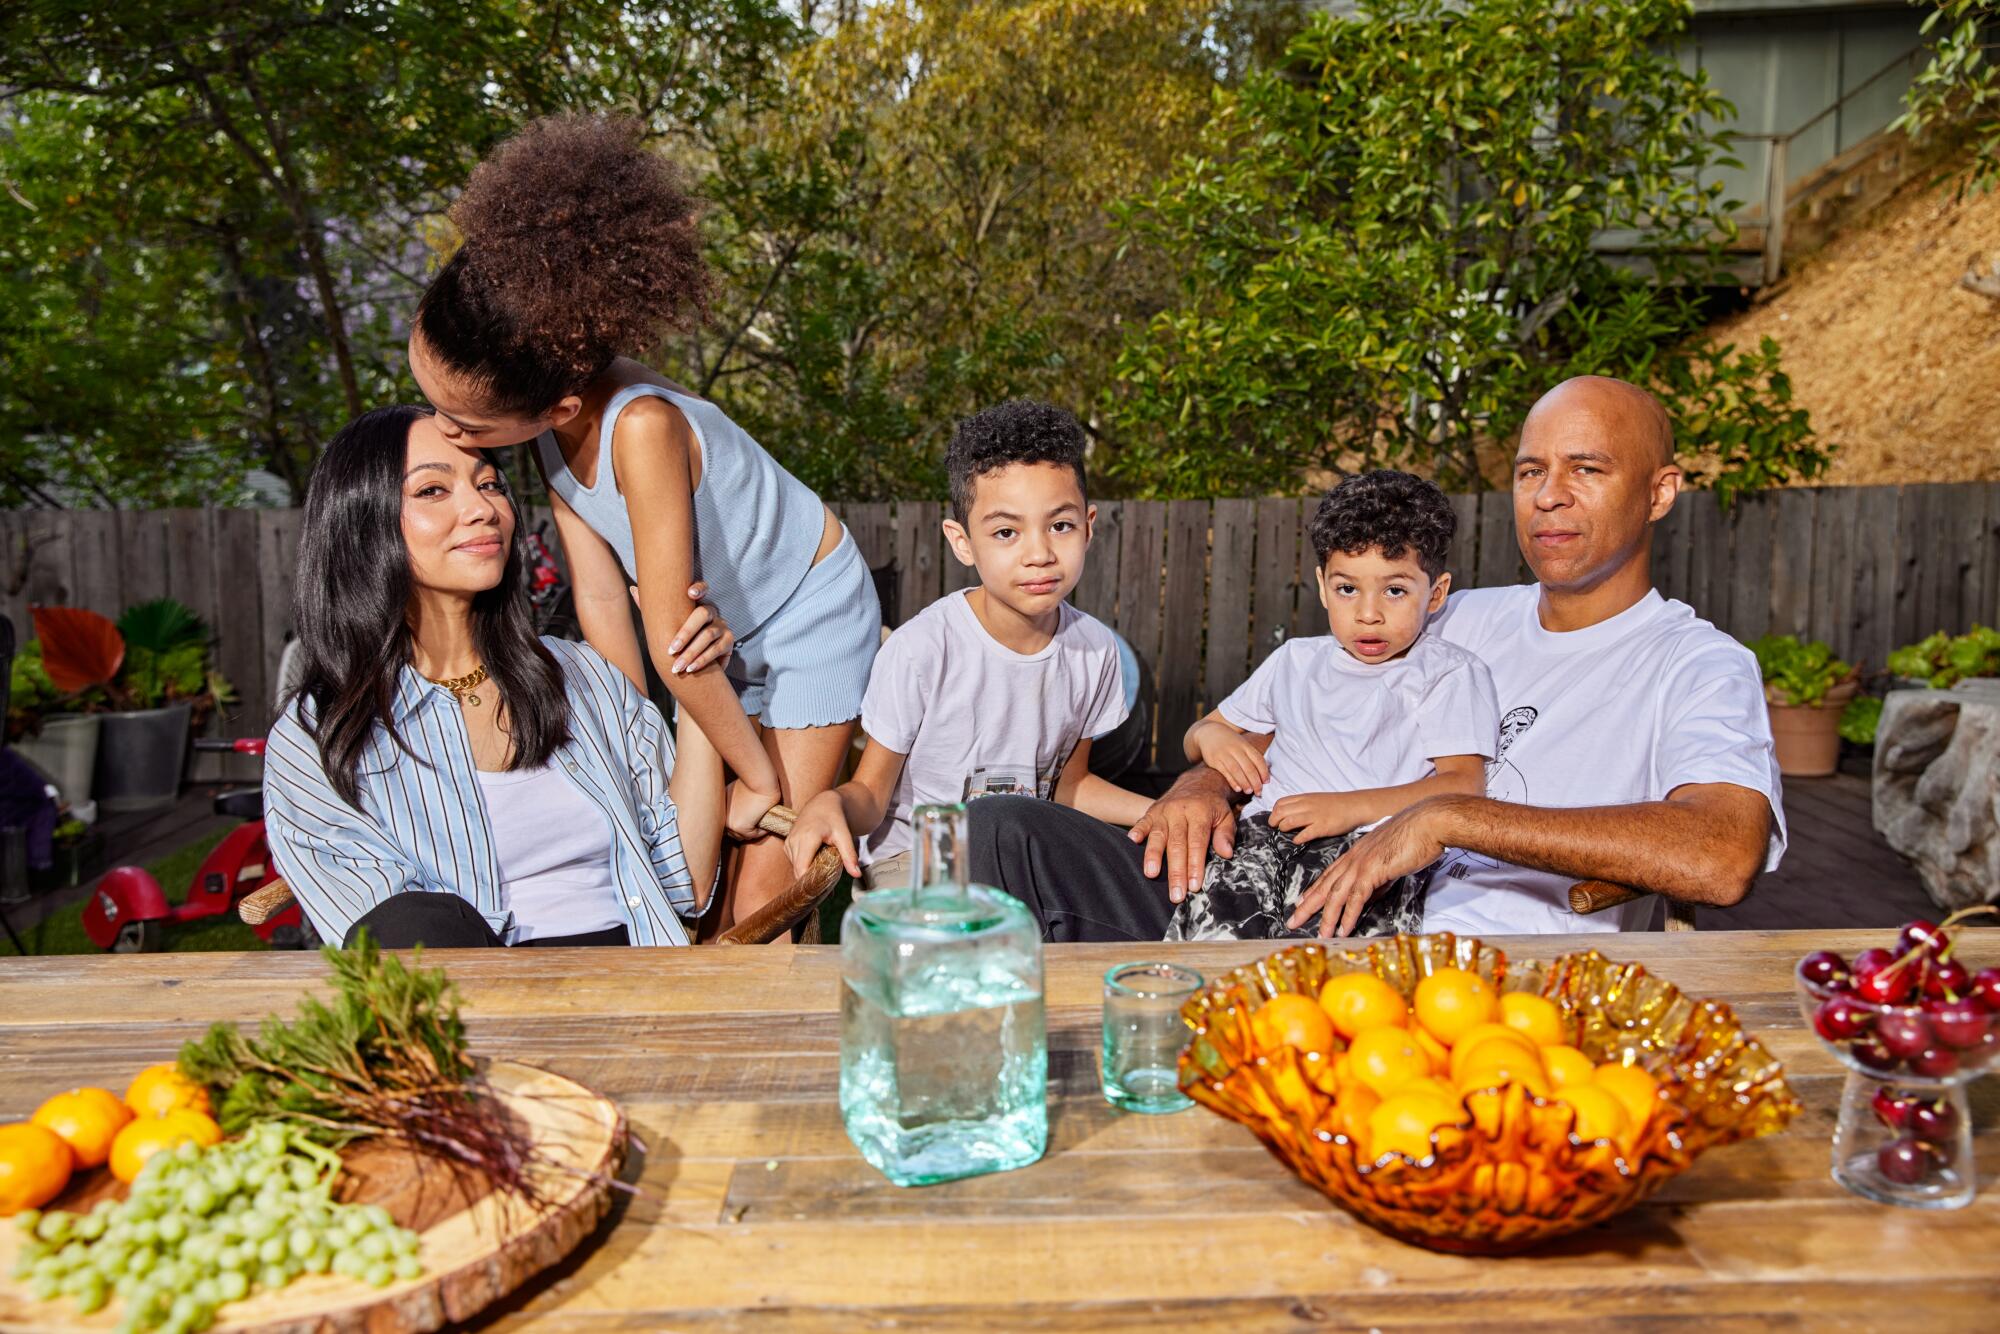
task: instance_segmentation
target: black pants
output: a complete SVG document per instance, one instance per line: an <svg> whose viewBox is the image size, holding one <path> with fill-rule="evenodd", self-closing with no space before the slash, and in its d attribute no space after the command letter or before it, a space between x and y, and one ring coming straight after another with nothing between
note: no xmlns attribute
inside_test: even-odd
<svg viewBox="0 0 2000 1334"><path fill-rule="evenodd" d="M489 924L467 901L454 894L416 891L393 895L359 918L348 933L343 945L353 946L359 932L365 928L382 948L408 948L420 944L430 948L473 948L505 946ZM520 943L532 947L591 946L623 946L630 943L627 928L622 925L603 930L557 937L538 937Z"/></svg>
<svg viewBox="0 0 2000 1334"><path fill-rule="evenodd" d="M1162 941L1174 907L1168 898L1165 877L1148 879L1143 872L1143 845L1130 841L1126 831L1054 802L1029 797L989 795L969 805L970 877L977 883L995 886L1024 901L1040 923L1045 941Z"/></svg>

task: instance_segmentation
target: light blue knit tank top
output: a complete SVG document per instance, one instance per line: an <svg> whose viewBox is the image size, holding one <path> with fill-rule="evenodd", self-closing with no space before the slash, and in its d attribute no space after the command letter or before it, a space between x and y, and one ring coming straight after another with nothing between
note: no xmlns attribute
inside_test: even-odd
<svg viewBox="0 0 2000 1334"><path fill-rule="evenodd" d="M824 522L822 502L714 404L651 384L634 384L615 393L603 411L595 484L586 489L570 470L552 433L546 432L536 441L548 485L616 552L628 579L637 582L632 524L614 474L612 440L617 417L631 400L648 395L666 399L683 413L700 447L702 474L693 494L695 578L708 581L709 599L739 639L748 638L802 583L818 548Z"/></svg>

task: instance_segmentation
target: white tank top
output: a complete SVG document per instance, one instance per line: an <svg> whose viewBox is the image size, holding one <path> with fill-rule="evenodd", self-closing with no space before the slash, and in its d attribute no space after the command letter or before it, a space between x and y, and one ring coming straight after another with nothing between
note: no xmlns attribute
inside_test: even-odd
<svg viewBox="0 0 2000 1334"><path fill-rule="evenodd" d="M534 769L499 772L478 771L479 784L489 821L506 908L512 912L518 940L579 934L623 925L611 866L612 832L603 812L553 765Z"/></svg>

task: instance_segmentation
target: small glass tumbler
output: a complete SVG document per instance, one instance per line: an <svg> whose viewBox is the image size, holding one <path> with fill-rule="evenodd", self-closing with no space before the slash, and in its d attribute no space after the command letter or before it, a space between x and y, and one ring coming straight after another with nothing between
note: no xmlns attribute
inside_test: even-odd
<svg viewBox="0 0 2000 1334"><path fill-rule="evenodd" d="M1178 1088L1178 1060L1191 1035L1181 1013L1182 1006L1204 983L1199 972L1163 961L1116 965L1105 974L1103 1019L1102 1084L1106 1099L1123 1110L1150 1114L1178 1112L1194 1105Z"/></svg>

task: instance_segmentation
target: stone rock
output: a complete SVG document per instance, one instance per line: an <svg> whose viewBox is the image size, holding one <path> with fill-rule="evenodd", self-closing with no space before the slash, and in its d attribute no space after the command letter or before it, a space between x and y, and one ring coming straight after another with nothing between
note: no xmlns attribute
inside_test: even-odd
<svg viewBox="0 0 2000 1334"><path fill-rule="evenodd" d="M1946 690L1894 690L1886 697L1877 733L1872 789L1873 823L1889 844L1916 866L1932 900L1945 910L2000 900L2000 679L1975 679Z"/></svg>

